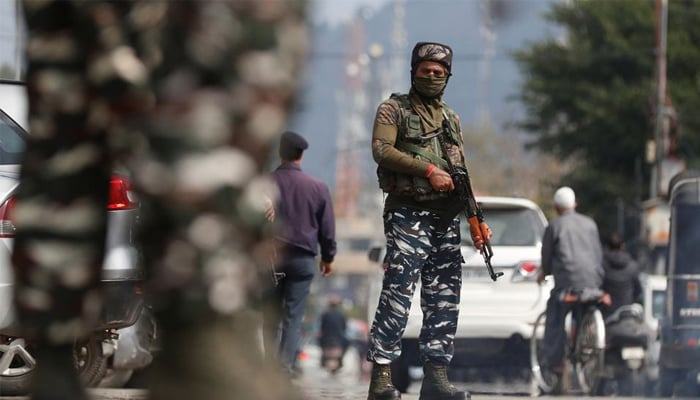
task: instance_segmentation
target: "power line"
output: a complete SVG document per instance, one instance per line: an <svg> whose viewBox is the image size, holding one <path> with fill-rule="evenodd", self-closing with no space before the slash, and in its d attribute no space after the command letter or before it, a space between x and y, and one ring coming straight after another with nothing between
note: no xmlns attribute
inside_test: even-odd
<svg viewBox="0 0 700 400"><path fill-rule="evenodd" d="M455 53L453 56L453 61L479 61L487 57L491 59L506 60L512 60L512 55L501 53L488 56L484 53L459 54ZM309 53L312 59L331 59L346 60L351 58L349 54L344 52L331 52L318 51ZM387 58L396 57L398 56L407 57L407 54L399 54L388 52L381 57Z"/></svg>

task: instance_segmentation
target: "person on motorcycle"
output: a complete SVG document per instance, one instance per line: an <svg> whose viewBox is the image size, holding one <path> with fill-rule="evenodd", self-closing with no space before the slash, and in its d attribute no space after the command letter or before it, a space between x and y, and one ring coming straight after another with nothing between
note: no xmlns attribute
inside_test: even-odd
<svg viewBox="0 0 700 400"><path fill-rule="evenodd" d="M621 237L616 232L607 236L604 241L605 247L603 258L603 264L605 273L603 283L603 290L610 296L611 302L611 306L602 308L603 315L607 318L609 316L622 306L637 303L642 304L642 288L640 280L640 269L639 265L624 248L624 243Z"/></svg>
<svg viewBox="0 0 700 400"><path fill-rule="evenodd" d="M565 317L571 306L560 301L563 292L569 289L580 289L601 288L603 282L602 249L597 226L593 219L575 211L576 205L575 192L569 187L561 187L555 193L553 199L558 217L550 222L544 233L541 251L541 267L538 273L537 283L541 284L547 275L554 275L554 285L547 303L545 332L544 342L550 344L545 349L543 367L558 375L562 374L565 342Z"/></svg>
<svg viewBox="0 0 700 400"><path fill-rule="evenodd" d="M640 268L637 262L624 249L624 243L618 234L613 233L604 239L605 249L603 259L605 274L603 282L603 289L610 298L610 304L601 308L606 324L606 362L612 366L614 371L628 371L622 357L620 351L626 347L646 347L650 333L643 320L642 297L643 293L640 278ZM631 394L632 388L625 386L622 394ZM618 365L623 367L622 369L614 367Z"/></svg>
<svg viewBox="0 0 700 400"><path fill-rule="evenodd" d="M321 366L325 368L328 361L333 361L334 365L329 367L331 372L335 372L342 367L342 360L349 343L346 335L347 323L347 319L341 308L341 299L337 296L331 296L329 300L328 307L321 315L319 344L322 350Z"/></svg>

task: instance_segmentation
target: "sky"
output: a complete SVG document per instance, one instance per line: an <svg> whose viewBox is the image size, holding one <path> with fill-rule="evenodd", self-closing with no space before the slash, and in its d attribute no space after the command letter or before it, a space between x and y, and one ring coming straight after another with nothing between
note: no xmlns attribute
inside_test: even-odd
<svg viewBox="0 0 700 400"><path fill-rule="evenodd" d="M392 0L313 0L312 7L312 17L315 21L332 25L336 25L345 21L354 15L355 11L364 6L371 10L375 10Z"/></svg>
<svg viewBox="0 0 700 400"><path fill-rule="evenodd" d="M311 16L314 22L335 25L341 24L355 14L356 10L364 6L369 10L375 10L393 0L312 0L310 7L311 9ZM15 1L11 0L0 0L0 64L9 64L14 66L16 57L15 52L16 25L15 24Z"/></svg>
<svg viewBox="0 0 700 400"><path fill-rule="evenodd" d="M16 39L15 24L15 2L10 0L0 0L0 64L8 64L14 66L16 57L15 50L15 37Z"/></svg>

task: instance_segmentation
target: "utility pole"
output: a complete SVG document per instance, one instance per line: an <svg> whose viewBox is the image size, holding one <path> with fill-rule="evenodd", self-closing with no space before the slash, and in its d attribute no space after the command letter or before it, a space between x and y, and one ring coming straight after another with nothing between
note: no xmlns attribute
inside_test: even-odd
<svg viewBox="0 0 700 400"><path fill-rule="evenodd" d="M406 0L395 0L393 6L392 28L391 41L391 55L389 61L388 71L387 88L394 90L405 86L409 82L408 77L407 39L406 22ZM389 93L382 93L383 98Z"/></svg>
<svg viewBox="0 0 700 400"><path fill-rule="evenodd" d="M364 124L367 107L367 99L366 86L364 82L367 78L367 67L369 63L369 57L366 53L365 40L366 14L360 10L346 26L344 45L345 76L342 89L338 95L338 104L340 111L340 123L338 137L334 210L338 219L352 220L359 216L359 201L360 189L362 185L360 172L362 156L366 152L357 146L366 138L367 130Z"/></svg>
<svg viewBox="0 0 700 400"><path fill-rule="evenodd" d="M493 28L493 22L491 14L491 0L482 0L481 5L481 14L479 31L484 44L484 55L479 66L479 96L480 106L478 112L478 120L481 128L491 125L490 98L490 75L492 67L491 62L495 53L495 45L498 35Z"/></svg>
<svg viewBox="0 0 700 400"><path fill-rule="evenodd" d="M16 0L15 3L15 80L20 81L22 77L23 63L23 49L25 44L24 31L24 24L21 0Z"/></svg>
<svg viewBox="0 0 700 400"><path fill-rule="evenodd" d="M665 104L666 96L666 53L668 6L667 0L656 0L655 4L656 22L657 49L656 53L657 73L657 90L654 141L654 158L652 164L650 187L650 199L658 197L660 193L661 172L662 162L665 156L664 139L664 130L666 114Z"/></svg>

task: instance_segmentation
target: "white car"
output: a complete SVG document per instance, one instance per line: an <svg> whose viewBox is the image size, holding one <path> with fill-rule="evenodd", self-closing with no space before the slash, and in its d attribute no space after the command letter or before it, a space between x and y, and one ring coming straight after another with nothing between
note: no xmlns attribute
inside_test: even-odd
<svg viewBox="0 0 700 400"><path fill-rule="evenodd" d="M108 226L106 241L106 255L102 270L102 283L104 304L100 320L100 325L90 337L77 343L75 347L76 367L85 386L107 385L118 386L124 384L135 368L139 368L150 363L151 351L135 344L145 345L155 333L154 326L144 314L142 287L143 273L135 239L135 229L138 218L138 201L133 192L127 174L115 170L110 182L109 202L107 206ZM27 138L27 102L25 86L21 82L0 81L0 366L0 395L27 395L36 363L33 344L18 335L16 316L13 308L14 276L11 261L12 243L15 233L12 217L16 191L19 184L19 166ZM108 383L101 382L108 372L118 374Z"/></svg>
<svg viewBox="0 0 700 400"><path fill-rule="evenodd" d="M486 222L494 232L490 242L494 253L491 262L495 272L504 272L496 282L492 281L485 266L484 258L472 245L467 223L462 219L462 254L465 262L462 266L463 278L458 326L454 343L454 355L451 366L455 368L473 368L481 374L480 379L502 376L526 379L529 375L529 353L528 342L533 330L533 324L538 315L545 310L552 284L546 281L541 287L536 281L541 255L541 240L548 221L538 205L528 199L508 197L477 197ZM418 350L418 340L422 319L420 307L420 288L417 288L411 308L406 330L402 340L402 355L392 366L392 378L399 391L405 392L412 380L420 377L420 360ZM379 246L370 250L370 259L378 262L377 275L371 279L370 288L371 298L368 313L370 323L374 316L381 288L383 270L381 269L385 248Z"/></svg>

